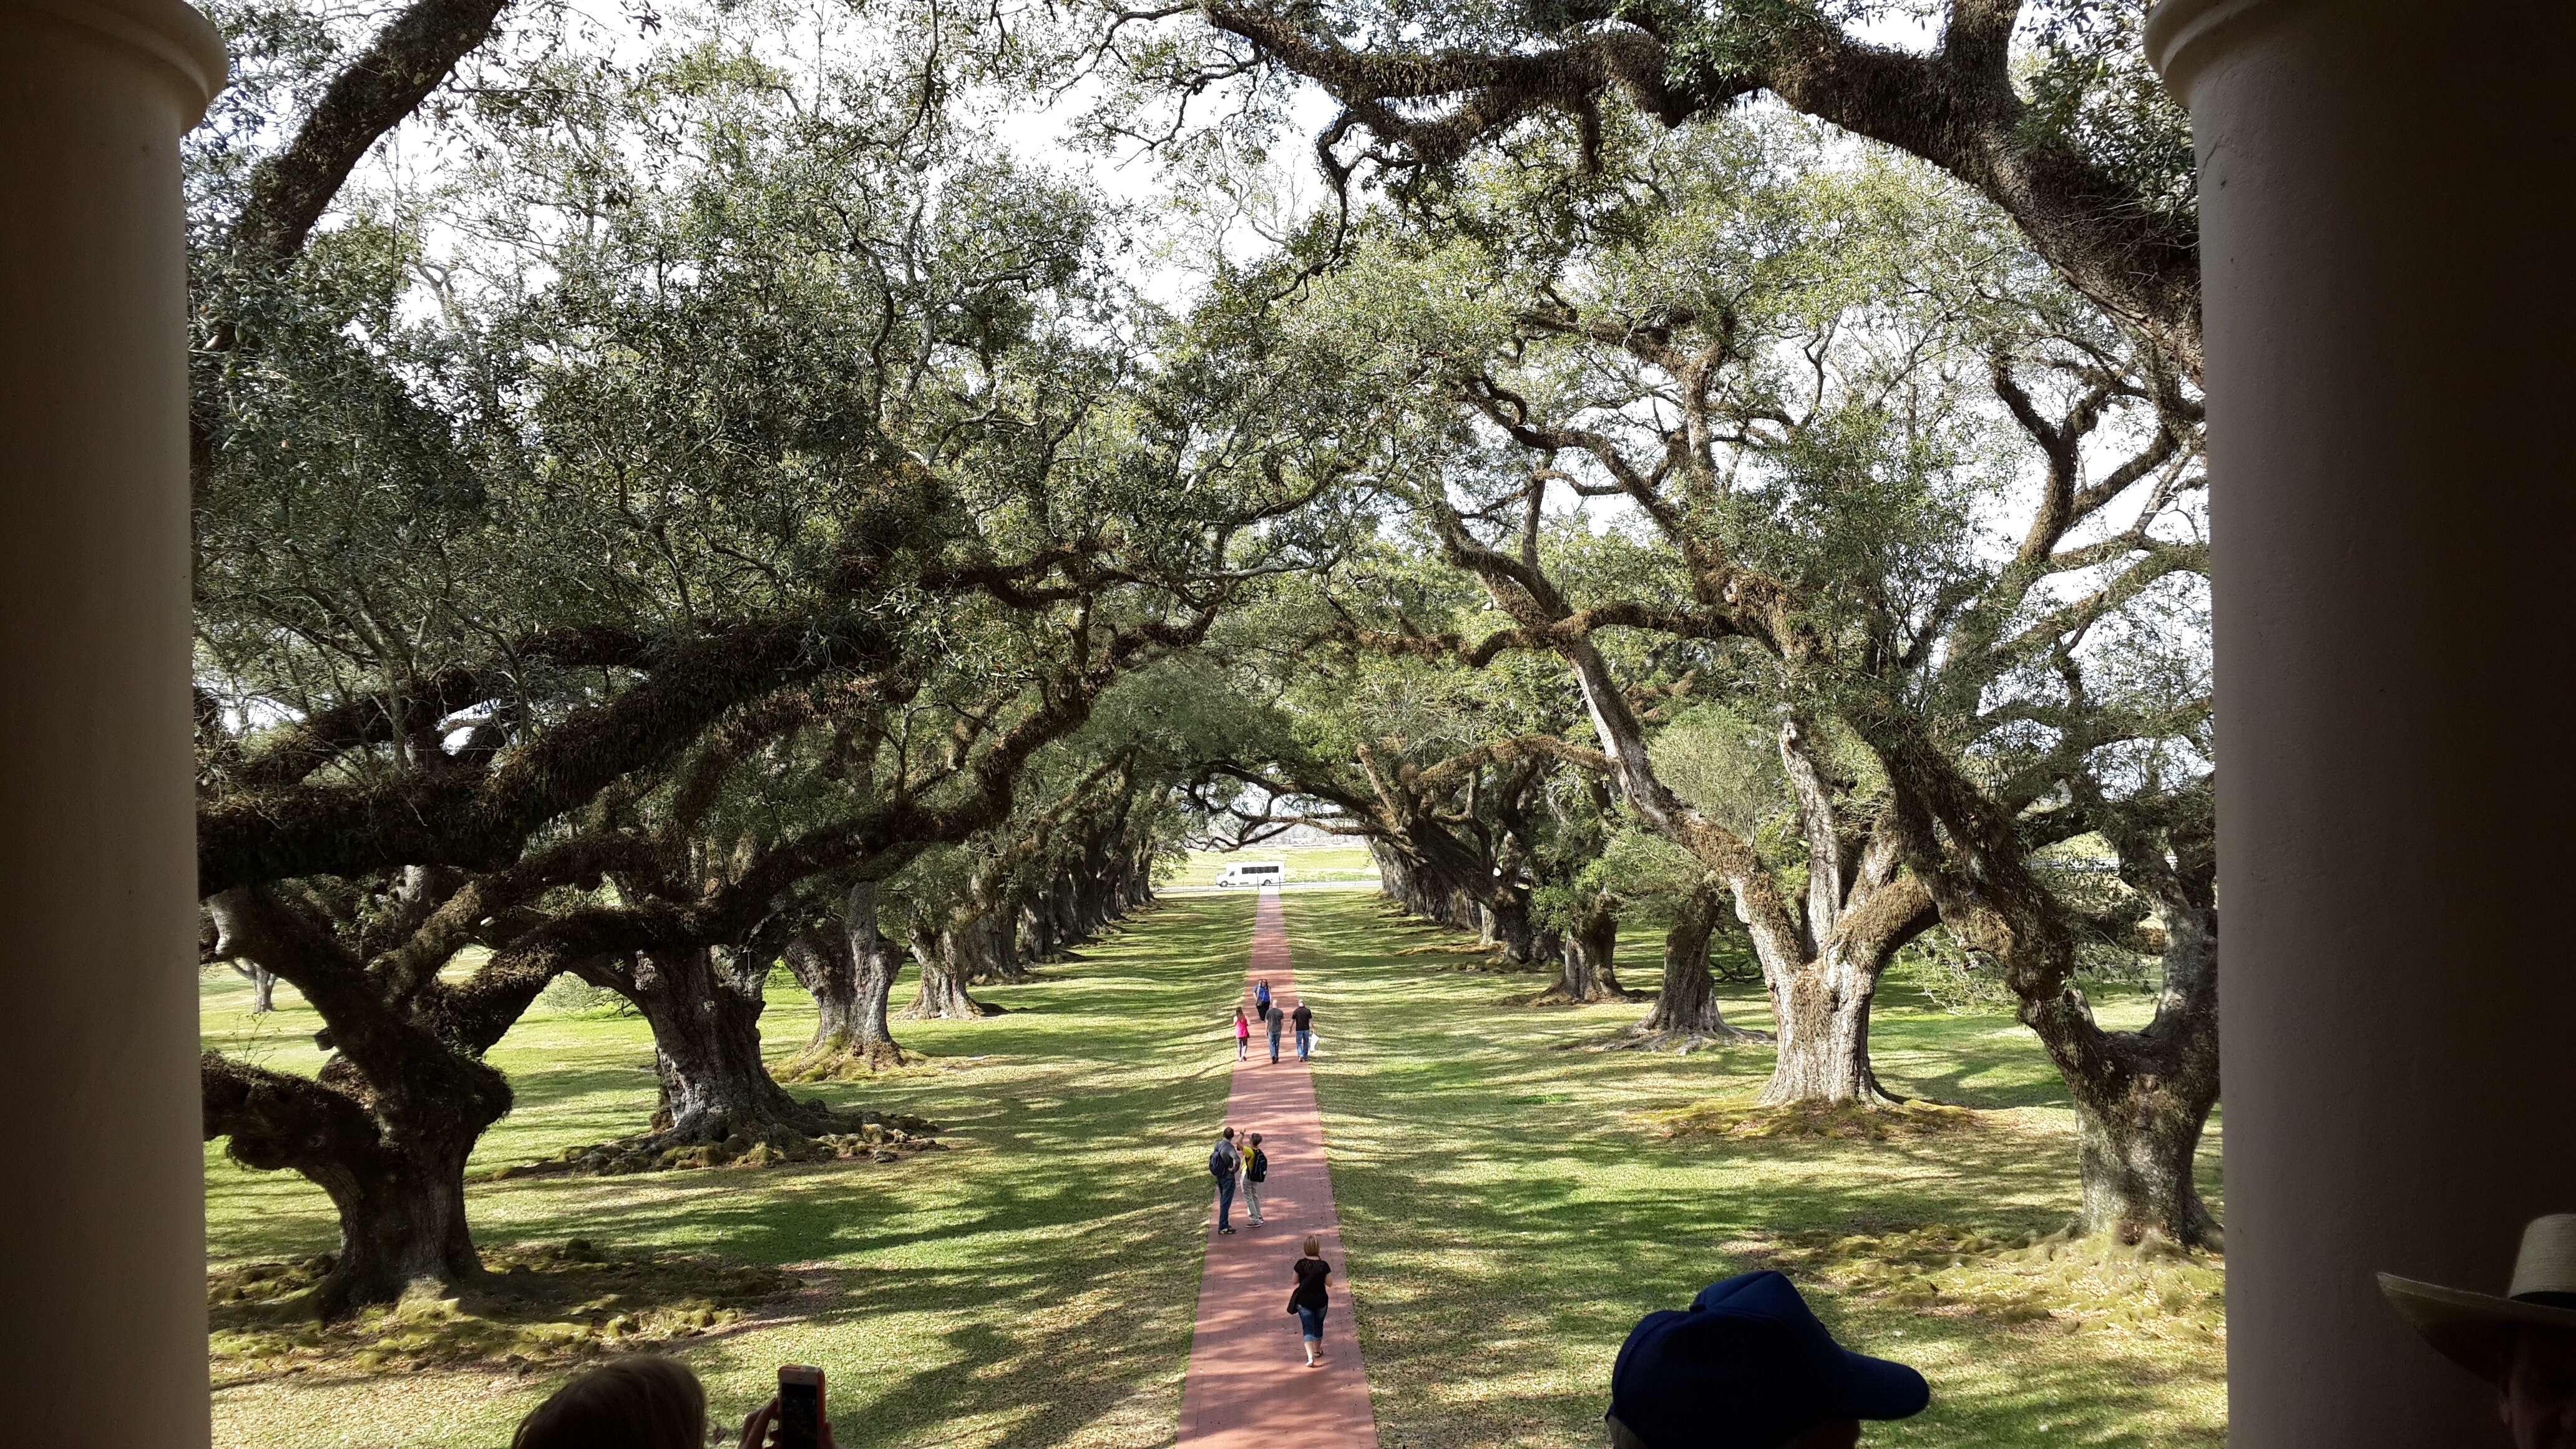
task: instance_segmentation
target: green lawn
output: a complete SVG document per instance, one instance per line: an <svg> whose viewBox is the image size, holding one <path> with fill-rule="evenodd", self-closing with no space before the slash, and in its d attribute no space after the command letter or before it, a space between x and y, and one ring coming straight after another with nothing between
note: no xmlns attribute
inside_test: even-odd
<svg viewBox="0 0 2576 1449"><path fill-rule="evenodd" d="M1878 1141L1671 1134L1676 1113L1749 1100L1768 1064L1761 1046L1676 1057L1585 1051L1641 1008L1523 1009L1539 978L1457 970L1458 954L1397 954L1454 938L1388 917L1374 892L1292 894L1285 902L1301 988L1321 1013L1320 1087L1381 1431L1389 1446L1597 1446L1610 1358L1634 1318L1745 1266L1787 1266L1841 1332L1922 1366L1935 1384L1935 1410L1870 1442L1949 1446L2221 1443L2224 1419L2222 1290L2213 1267L1997 1247L2060 1226L2074 1203L2072 1123L2055 1078L2026 1032L2001 1015L1950 1016L1897 989L1878 1016L1877 1060L1897 1088L1975 1108ZM804 1287L748 1325L689 1342L681 1351L709 1380L719 1412L739 1417L783 1360L826 1364L845 1445L1158 1446L1173 1441L1201 1253L1200 1144L1222 1105L1232 1061L1218 1021L1244 970L1253 901L1248 895L1174 900L1025 987L978 989L1010 1013L978 1023L899 1023L932 1066L817 1092L932 1117L953 1150L875 1164L480 1182L472 1189L479 1240L494 1251L589 1239L791 1268ZM217 1364L216 1441L224 1445L493 1445L569 1368L267 1373ZM493 1054L517 1087L519 1108L484 1140L478 1174L643 1128L652 1101L648 1036L639 1021L538 1010ZM327 1251L334 1232L321 1194L290 1175L249 1173L208 1152L209 1240L218 1268ZM205 978L207 1039L282 1065L311 1065L313 1018L281 990L282 1012L255 1022L242 982ZM789 987L775 991L765 1024L775 1057L802 1044L811 1006ZM1633 985L1653 981L1657 941L1635 930L1621 961ZM1728 1008L1743 1024L1767 1026L1758 993L1737 991ZM2143 1004L2113 999L2101 1014L2134 1022Z"/></svg>
<svg viewBox="0 0 2576 1449"><path fill-rule="evenodd" d="M899 1162L482 1183L471 1189L478 1239L487 1248L588 1237L605 1244L680 1249L793 1268L806 1286L760 1325L698 1340L682 1350L735 1420L765 1396L779 1362L825 1364L843 1446L1152 1446L1172 1440L1201 1257L1200 1140L1221 1109L1233 1060L1214 1019L1246 969L1252 902L1248 897L1173 903L1023 987L977 989L1010 1013L978 1023L898 1023L903 1041L935 1055L935 1067L867 1084L796 1089L930 1116L952 1149ZM215 1390L216 1443L243 1446L506 1444L514 1420L570 1372L559 1365L520 1377L496 1369L252 1377ZM563 1147L643 1129L653 1103L649 1035L639 1020L555 1015L540 1008L492 1054L513 1079L519 1107L484 1139L477 1171L548 1157ZM335 1240L326 1200L296 1176L246 1172L208 1150L209 1247L216 1266L325 1252ZM208 1041L283 1065L311 1065L314 1017L281 988L279 1013L255 1022L244 983L208 975L203 1013ZM773 1056L788 1055L811 1030L811 1004L793 988L774 993L764 1024Z"/></svg>
<svg viewBox="0 0 2576 1449"><path fill-rule="evenodd" d="M1236 852L1193 850L1182 870L1168 884L1187 886L1213 885L1224 868L1231 863L1283 863L1287 879L1292 883L1328 881L1375 881L1379 873L1375 862L1365 845L1323 845L1276 848L1258 847Z"/></svg>
<svg viewBox="0 0 2576 1449"><path fill-rule="evenodd" d="M1874 1058L1896 1090L1982 1110L1931 1116L1938 1129L1885 1141L1669 1136L1668 1115L1705 1102L1749 1102L1768 1070L1768 1048L1751 1046L1681 1057L1581 1050L1637 1016L1638 1005L1522 1009L1538 978L1470 972L1425 976L1447 957L1395 954L1445 937L1389 916L1375 895L1291 896L1286 915L1300 988L1321 1013L1320 1093L1382 1440L1390 1446L1598 1446L1611 1361L1629 1326L1647 1310L1682 1306L1706 1282L1757 1266L1788 1268L1838 1333L1922 1368L1935 1387L1932 1411L1864 1442L1929 1446L2224 1443L2223 1287L2212 1266L2019 1247L2026 1236L2059 1230L2075 1207L2073 1121L2056 1077L2028 1034L2004 1016L1951 1016L1893 989L1875 1019ZM1632 985L1650 985L1659 969L1660 939L1640 930L1624 938L1620 965ZM1770 1025L1758 987L1730 993L1729 1016L1746 1026ZM2142 1001L2105 1002L2105 1024L2143 1019ZM2204 1190L2217 1195L2215 1131L2205 1158Z"/></svg>

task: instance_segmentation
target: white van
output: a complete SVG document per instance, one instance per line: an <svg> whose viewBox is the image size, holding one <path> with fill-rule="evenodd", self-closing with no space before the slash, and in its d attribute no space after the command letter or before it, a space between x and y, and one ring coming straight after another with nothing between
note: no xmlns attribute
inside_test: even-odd
<svg viewBox="0 0 2576 1449"><path fill-rule="evenodd" d="M1277 862L1260 863L1234 863L1225 867L1216 883L1221 888L1243 886L1258 888L1264 886L1278 886L1284 882L1284 864Z"/></svg>

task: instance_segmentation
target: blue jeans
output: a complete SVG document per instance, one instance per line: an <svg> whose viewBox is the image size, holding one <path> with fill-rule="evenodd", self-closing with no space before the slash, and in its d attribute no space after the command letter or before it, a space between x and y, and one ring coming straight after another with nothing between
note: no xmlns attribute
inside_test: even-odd
<svg viewBox="0 0 2576 1449"><path fill-rule="evenodd" d="M1279 1028L1274 1027L1269 1030L1268 1041L1270 1061L1275 1064L1279 1059L1281 1044L1281 1033Z"/></svg>
<svg viewBox="0 0 2576 1449"><path fill-rule="evenodd" d="M1295 1033L1296 1045L1298 1057L1301 1061L1307 1060L1310 1052L1312 1035L1311 1031L1307 1029L1300 1029Z"/></svg>
<svg viewBox="0 0 2576 1449"><path fill-rule="evenodd" d="M1220 1230L1230 1228L1230 1210L1235 1196L1236 1184L1231 1174L1217 1181L1217 1225Z"/></svg>
<svg viewBox="0 0 2576 1449"><path fill-rule="evenodd" d="M1325 1308L1321 1306L1311 1307L1300 1305L1297 1309L1304 1338L1320 1344L1323 1338Z"/></svg>

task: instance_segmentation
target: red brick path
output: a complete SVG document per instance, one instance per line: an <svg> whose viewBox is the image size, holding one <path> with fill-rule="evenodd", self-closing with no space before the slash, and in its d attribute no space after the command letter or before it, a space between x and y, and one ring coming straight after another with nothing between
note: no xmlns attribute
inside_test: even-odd
<svg viewBox="0 0 2576 1449"><path fill-rule="evenodd" d="M1260 1131L1271 1163L1263 1195L1265 1227L1253 1228L1240 1192L1233 1207L1234 1236L1214 1234L1213 1190L1204 1271L1185 1388L1178 1444L1209 1449L1374 1449L1378 1443L1365 1372L1357 1344L1321 1125L1310 1073L1294 1056L1293 1023L1283 1033L1281 1062L1269 1063L1266 1036L1256 1021L1252 1057L1235 1069L1226 1123L1241 1133ZM1333 1267L1322 1367L1305 1368L1298 1320L1285 1309L1301 1240L1310 1232L1321 1237L1323 1256ZM1278 892L1265 890L1259 902L1244 1004L1250 1010L1251 978L1267 978L1283 1008L1292 1011L1299 998L1291 971ZM1319 1014L1318 1029L1329 1038L1331 1023Z"/></svg>

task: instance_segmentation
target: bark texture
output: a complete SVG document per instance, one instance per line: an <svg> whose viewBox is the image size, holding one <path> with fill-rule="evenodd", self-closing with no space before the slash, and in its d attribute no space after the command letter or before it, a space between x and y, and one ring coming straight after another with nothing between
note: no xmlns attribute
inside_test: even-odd
<svg viewBox="0 0 2576 1449"><path fill-rule="evenodd" d="M1673 1049L1686 1053L1704 1045L1771 1040L1767 1034L1732 1026L1724 1017L1710 963L1710 944L1726 906L1723 889L1712 879L1705 881L1683 899L1665 936L1660 988L1648 1016L1630 1028L1617 1044L1648 1049Z"/></svg>
<svg viewBox="0 0 2576 1449"><path fill-rule="evenodd" d="M842 930L837 941L810 931L790 940L786 956L790 970L815 999L818 1015L816 1029L808 1046L779 1072L784 1081L809 1081L868 1074L883 1068L903 1065L909 1059L889 1029L890 995L899 960L877 924L876 882L854 884L844 901Z"/></svg>
<svg viewBox="0 0 2576 1449"><path fill-rule="evenodd" d="M2101 1028L2075 984L2082 921L2044 882L2029 855L2018 812L2007 812L1911 729L1890 721L1874 743L1891 771L1905 846L1939 899L1942 918L1963 941L1995 956L2020 1001L2019 1013L2059 1068L2079 1115L2080 1231L2136 1242L2152 1234L2185 1246L2216 1246L2221 1232L2194 1182L2194 1154L2220 1086L2214 787L2206 778L2173 791L2145 791L2114 802L2080 769L2067 776L2077 812L2118 850L2122 878L2155 905L2165 920L2164 981L2154 1019L2137 1032Z"/></svg>
<svg viewBox="0 0 2576 1449"><path fill-rule="evenodd" d="M205 1138L227 1138L230 1155L252 1169L296 1171L323 1189L336 1207L341 1241L333 1266L312 1292L311 1306L326 1318L397 1298L418 1282L443 1291L478 1280L483 1272L465 1221L463 1167L481 1133L508 1111L513 1097L503 1077L479 1059L544 983L488 965L466 984L424 980L408 998L383 993L391 974L370 974L317 911L261 889L240 888L206 902L224 956L256 962L297 987L324 1017L332 1054L313 1078L284 1073L207 1052L200 1061Z"/></svg>
<svg viewBox="0 0 2576 1449"><path fill-rule="evenodd" d="M1606 903L1596 903L1573 928L1560 938L1561 976L1557 983L1538 998L1539 1002L1578 1004L1627 999L1627 993L1619 983L1614 966L1619 922Z"/></svg>
<svg viewBox="0 0 2576 1449"><path fill-rule="evenodd" d="M916 927L910 938L911 951L921 977L916 999L902 1014L908 1020L975 1020L994 1013L994 1009L975 999L968 990L969 965L959 952L959 936L954 930L930 931Z"/></svg>

